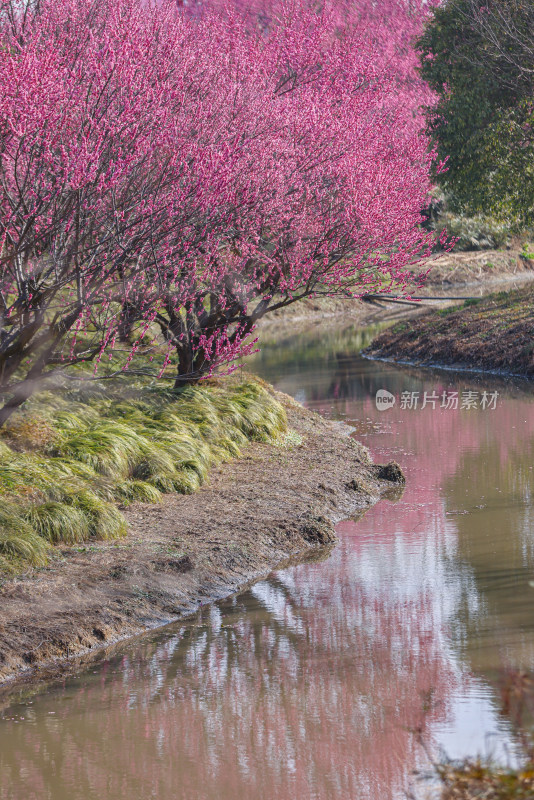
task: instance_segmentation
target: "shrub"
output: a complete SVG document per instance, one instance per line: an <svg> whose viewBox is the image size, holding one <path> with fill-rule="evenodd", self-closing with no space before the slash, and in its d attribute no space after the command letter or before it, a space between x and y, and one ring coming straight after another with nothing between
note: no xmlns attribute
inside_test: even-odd
<svg viewBox="0 0 534 800"><path fill-rule="evenodd" d="M445 230L449 237L458 239L454 249L462 251L492 249L505 248L509 243L512 232L511 228L508 224L487 216L479 215L471 217L458 216L445 211L437 220L435 224L436 230L440 235Z"/></svg>

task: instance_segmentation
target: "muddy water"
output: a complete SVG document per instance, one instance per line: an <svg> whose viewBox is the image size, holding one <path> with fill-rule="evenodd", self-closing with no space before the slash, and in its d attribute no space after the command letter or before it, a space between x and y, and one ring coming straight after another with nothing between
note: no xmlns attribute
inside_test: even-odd
<svg viewBox="0 0 534 800"><path fill-rule="evenodd" d="M534 488L534 399L528 387L443 373L423 373L365 361L356 355L363 337L351 330L325 335L313 332L264 349L254 367L268 379L322 413L351 424L378 461L397 459L406 469L408 485L403 497L382 502L357 522L348 520L339 526L340 544L322 559L277 572L242 595L203 612L190 622L138 640L79 676L34 695L14 697L0 715L0 800L241 800L386 800L404 797L415 767L426 766L418 737L435 753L442 747L450 756L487 752L513 759L514 741L507 718L501 717L493 678L502 665L534 667L534 529L532 495ZM454 391L476 393L478 408L440 408L441 397ZM374 400L377 389L385 389L397 398L393 409L378 411ZM418 392L418 408L401 408L402 392ZM494 408L479 408L483 392L498 392ZM425 393L440 400L420 408Z"/></svg>

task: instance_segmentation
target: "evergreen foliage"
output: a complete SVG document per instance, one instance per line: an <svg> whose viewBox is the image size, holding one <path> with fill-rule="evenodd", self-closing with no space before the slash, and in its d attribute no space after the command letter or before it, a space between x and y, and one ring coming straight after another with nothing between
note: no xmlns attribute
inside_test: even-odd
<svg viewBox="0 0 534 800"><path fill-rule="evenodd" d="M534 7L524 0L447 0L435 8L422 36L418 40L422 76L438 96L438 103L427 108L428 131L436 148L438 162L448 157L447 171L435 176L447 194L449 207L458 213L473 215L490 213L502 220L509 220L517 227L531 224L534 220L534 184L532 180L534 165L534 105L532 99L534 84Z"/></svg>

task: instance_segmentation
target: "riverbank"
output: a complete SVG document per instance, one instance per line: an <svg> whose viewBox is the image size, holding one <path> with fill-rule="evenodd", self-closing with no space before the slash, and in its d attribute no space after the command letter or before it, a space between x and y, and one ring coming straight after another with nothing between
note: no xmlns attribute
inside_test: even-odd
<svg viewBox="0 0 534 800"><path fill-rule="evenodd" d="M450 253L435 256L430 263L431 268L424 287L418 292L418 296L457 296L461 297L483 296L504 288L512 290L529 283L534 277L534 260L525 256L522 250L516 248L508 250L492 250ZM371 302L358 300L348 297L323 297L319 296L301 301L264 317L260 322L261 340L286 332L291 336L296 331L307 330L311 327L335 328L342 324L351 323L366 327L416 316L424 312L428 307L424 301L416 304L388 303L387 296ZM426 269L423 263L421 271Z"/></svg>
<svg viewBox="0 0 534 800"><path fill-rule="evenodd" d="M364 354L369 357L422 366L444 366L455 369L517 376L532 379L534 375L534 347L532 317L532 309L534 301L534 287L528 286L518 290L489 295L485 298L425 314L409 321L401 321L379 334Z"/></svg>
<svg viewBox="0 0 534 800"><path fill-rule="evenodd" d="M274 441L249 443L240 457L211 470L208 480L193 495L165 494L157 504L135 502L120 511L127 521L128 535L120 539L56 545L49 565L6 580L0 588L0 683L15 679L32 680L79 668L80 660L111 644L184 617L205 604L234 593L293 557L303 557L335 541L334 522L372 506L386 491L397 490L403 480L397 468L385 469L372 464L366 449L347 435L348 428L328 421L300 406L288 397L275 393L287 416L288 431Z"/></svg>

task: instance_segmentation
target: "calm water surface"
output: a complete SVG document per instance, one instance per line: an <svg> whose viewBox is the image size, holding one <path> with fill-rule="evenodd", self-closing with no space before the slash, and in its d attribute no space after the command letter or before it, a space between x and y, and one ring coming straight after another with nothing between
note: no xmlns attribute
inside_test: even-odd
<svg viewBox="0 0 534 800"><path fill-rule="evenodd" d="M514 744L508 721L500 713L494 678L501 665L534 668L534 542L532 494L534 487L534 402L529 387L447 373L424 373L366 361L357 355L363 336L349 329L330 334L309 333L263 349L253 368L282 389L325 415L348 422L378 461L398 460L406 470L408 484L402 499L380 502L361 519L339 524L340 544L322 559L279 571L240 596L198 614L188 625L176 625L130 644L81 675L32 696L17 695L0 709L0 800L249 800L387 800L404 797L415 767L425 764L415 731L422 731L429 749L454 757L482 752L513 760ZM498 392L496 409L419 408L424 393L475 392ZM375 392L384 388L396 396L395 408L382 412L375 409ZM401 392L419 392L418 409L400 408Z"/></svg>

